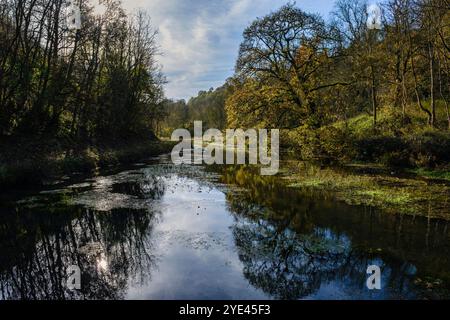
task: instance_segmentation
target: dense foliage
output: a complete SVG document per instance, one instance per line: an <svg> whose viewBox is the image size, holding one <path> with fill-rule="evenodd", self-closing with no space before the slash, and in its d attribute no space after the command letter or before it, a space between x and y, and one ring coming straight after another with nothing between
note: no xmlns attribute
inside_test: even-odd
<svg viewBox="0 0 450 320"><path fill-rule="evenodd" d="M431 166L448 164L450 151L450 136L446 130L450 128L449 96L450 92L450 3L446 0L387 0L382 3L383 18L380 30L367 28L368 14L365 0L338 0L329 23L324 22L320 16L306 13L293 4L289 4L270 14L254 21L245 31L236 66L236 74L229 82L230 87L226 107L229 127L272 127L285 129L284 142L300 152L301 156L309 159L378 161L389 164Z"/></svg>
<svg viewBox="0 0 450 320"><path fill-rule="evenodd" d="M156 33L145 13L139 12L131 16L126 14L118 0L103 1L107 11L101 15L97 14L89 1L80 1L82 14L82 28L78 30L69 28L66 22L69 0L0 0L0 137L30 136L36 138L43 136L60 136L79 141L111 140L133 136L149 136L159 119L160 107L163 97L162 85L163 78L155 62L157 52Z"/></svg>
<svg viewBox="0 0 450 320"><path fill-rule="evenodd" d="M262 122L285 128L297 128L307 124L317 127L354 116L362 112L371 112L375 127L378 119L377 114L382 106L389 105L402 114L401 120L406 121L412 108L416 106L427 118L428 124L434 127L444 127L443 120L450 126L450 118L448 113L449 79L450 6L447 0L391 0L384 3L384 23L381 30L367 28L367 4L360 0L339 0L336 4L332 21L327 24L318 16L306 13L291 3L276 11L255 21L244 32L244 40L241 45L234 80L234 91L227 103L229 122L235 125L256 125ZM447 117L438 119L438 108L441 104ZM242 119L242 112L248 114L250 118Z"/></svg>

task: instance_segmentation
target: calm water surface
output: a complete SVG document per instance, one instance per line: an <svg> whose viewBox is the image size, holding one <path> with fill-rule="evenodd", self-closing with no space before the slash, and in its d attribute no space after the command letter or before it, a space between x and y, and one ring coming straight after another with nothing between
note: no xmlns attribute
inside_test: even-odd
<svg viewBox="0 0 450 320"><path fill-rule="evenodd" d="M329 195L303 190L295 190L284 187L273 178L265 178L253 173L251 168L239 167L206 168L202 167L174 167L166 156L145 165L138 165L128 170L75 183L62 185L27 196L2 195L0 207L0 299L425 299L450 298L450 236L447 222L414 217L389 215L363 207L350 206L337 202ZM76 264L82 269L82 291L68 291L65 286L66 268ZM369 291L366 286L366 268L374 263L382 268L382 291Z"/></svg>

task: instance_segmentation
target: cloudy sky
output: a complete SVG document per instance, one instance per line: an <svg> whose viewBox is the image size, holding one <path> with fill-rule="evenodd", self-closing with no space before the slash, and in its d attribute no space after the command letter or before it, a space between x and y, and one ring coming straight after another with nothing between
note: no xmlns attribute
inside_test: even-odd
<svg viewBox="0 0 450 320"><path fill-rule="evenodd" d="M240 43L242 39L242 32L255 18L263 16L277 9L282 5L289 2L289 0L122 0L128 12L140 8L147 10L152 18L153 24L159 31L159 42L162 55L159 60L169 83L166 86L166 96L175 99L186 99L196 95L198 91L220 86L232 74ZM296 0L297 6L308 12L320 13L326 18L333 7L333 0Z"/></svg>

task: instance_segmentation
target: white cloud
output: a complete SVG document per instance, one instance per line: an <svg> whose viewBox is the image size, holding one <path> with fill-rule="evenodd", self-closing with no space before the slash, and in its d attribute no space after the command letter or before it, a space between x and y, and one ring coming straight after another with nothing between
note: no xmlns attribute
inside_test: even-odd
<svg viewBox="0 0 450 320"><path fill-rule="evenodd" d="M290 0L146 0L124 0L123 5L129 12L141 8L146 10L152 18L154 26L159 30L159 39L162 55L159 60L168 79L169 83L166 87L166 96L173 98L188 98L196 95L199 90L203 90L222 85L226 78L232 75L235 61L244 28L254 19L275 10ZM332 0L297 0L297 5L308 11L327 13L332 6Z"/></svg>

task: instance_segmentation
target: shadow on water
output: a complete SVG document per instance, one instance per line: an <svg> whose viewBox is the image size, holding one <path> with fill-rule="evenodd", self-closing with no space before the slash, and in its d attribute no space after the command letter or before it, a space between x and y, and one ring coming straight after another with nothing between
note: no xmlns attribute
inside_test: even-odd
<svg viewBox="0 0 450 320"><path fill-rule="evenodd" d="M176 298L321 299L388 299L449 298L450 242L447 222L399 215L389 215L363 207L349 206L335 201L332 195L287 188L274 178L258 176L250 167L221 167L204 170L200 167L173 167L161 158L160 163L95 178L56 190L47 190L28 198L3 202L0 206L0 299L81 299ZM368 291L366 268L374 263L382 268L382 291ZM82 290L72 292L66 288L67 266L78 265L82 271Z"/></svg>

